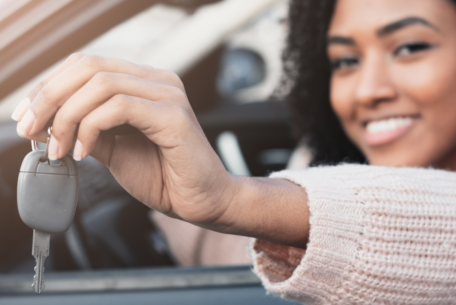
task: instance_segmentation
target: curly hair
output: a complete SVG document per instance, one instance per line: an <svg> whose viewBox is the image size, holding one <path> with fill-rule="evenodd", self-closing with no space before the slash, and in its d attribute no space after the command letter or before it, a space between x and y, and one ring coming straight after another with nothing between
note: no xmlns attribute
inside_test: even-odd
<svg viewBox="0 0 456 305"><path fill-rule="evenodd" d="M283 52L284 75L281 87L288 87L285 99L290 106L292 111L293 130L296 137L305 140L307 146L312 150L313 160L311 165L332 164L343 162L363 163L367 161L359 150L348 138L331 106L329 98L331 69L326 52L326 35L333 12L336 0L292 0L289 9L289 31L287 41L287 47Z"/></svg>

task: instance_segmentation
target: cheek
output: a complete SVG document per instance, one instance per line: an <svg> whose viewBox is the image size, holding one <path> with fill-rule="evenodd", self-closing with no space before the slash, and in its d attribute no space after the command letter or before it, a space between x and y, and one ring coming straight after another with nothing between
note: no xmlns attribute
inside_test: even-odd
<svg viewBox="0 0 456 305"><path fill-rule="evenodd" d="M395 79L399 86L407 101L413 103L416 108L422 117L420 125L420 133L416 140L416 145L421 146L422 156L426 158L426 163L433 162L437 160L454 149L456 143L456 56L446 56L440 53L440 56L436 56L431 60L425 61L406 67L399 67L395 73Z"/></svg>
<svg viewBox="0 0 456 305"><path fill-rule="evenodd" d="M346 76L341 78L333 77L331 81L331 92L330 96L332 108L339 120L346 134L354 143L358 143L360 135L357 121L356 120L356 107L353 96L354 96L354 88L356 85L356 81L354 75L350 75L349 77Z"/></svg>
<svg viewBox="0 0 456 305"><path fill-rule="evenodd" d="M435 136L439 135L439 139L452 134L456 127L456 56L449 56L443 52L425 61L421 62L397 72L397 82L401 84L403 93L408 96L408 100L413 102L419 111L426 126L426 132L431 136L431 132Z"/></svg>
<svg viewBox="0 0 456 305"><path fill-rule="evenodd" d="M396 81L402 88L405 94L409 95L410 99L416 103L422 110L434 108L440 104L444 104L456 97L456 56L451 55L441 52L437 52L428 60L409 66L400 67L392 74L395 75Z"/></svg>
<svg viewBox="0 0 456 305"><path fill-rule="evenodd" d="M345 125L353 119L354 115L354 105L352 97L352 85L350 80L346 78L343 79L336 76L333 76L331 80L331 86L330 99L332 108L343 125Z"/></svg>

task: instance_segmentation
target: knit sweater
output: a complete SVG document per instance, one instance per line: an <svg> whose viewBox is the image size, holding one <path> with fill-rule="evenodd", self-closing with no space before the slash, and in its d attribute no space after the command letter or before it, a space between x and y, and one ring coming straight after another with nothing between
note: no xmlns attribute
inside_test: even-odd
<svg viewBox="0 0 456 305"><path fill-rule="evenodd" d="M310 214L310 235L306 250L278 245L259 240L253 242L254 269L261 278L266 289L285 298L299 301L308 305L323 304L456 304L456 174L440 170L409 168L395 168L360 165L342 165L331 167L320 167L297 171L284 171L273 174L270 178L282 178L290 180L306 189Z"/></svg>

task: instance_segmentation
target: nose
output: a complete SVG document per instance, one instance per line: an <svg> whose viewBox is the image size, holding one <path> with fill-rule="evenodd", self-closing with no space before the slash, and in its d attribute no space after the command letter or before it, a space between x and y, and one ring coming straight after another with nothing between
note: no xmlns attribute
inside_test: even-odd
<svg viewBox="0 0 456 305"><path fill-rule="evenodd" d="M369 107L373 107L382 102L390 101L395 99L397 95L397 92L392 79L389 74L388 67L388 63L378 55L374 54L370 56L366 56L362 63L355 95L355 99L358 104Z"/></svg>

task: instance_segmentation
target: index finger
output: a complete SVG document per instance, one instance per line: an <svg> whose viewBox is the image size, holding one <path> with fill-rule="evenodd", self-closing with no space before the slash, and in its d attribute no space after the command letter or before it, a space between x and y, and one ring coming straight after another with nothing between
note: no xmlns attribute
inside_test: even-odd
<svg viewBox="0 0 456 305"><path fill-rule="evenodd" d="M121 59L99 57L101 56L85 55L79 61L55 77L40 90L34 98L22 120L18 127L18 130L22 136L29 138L42 130L63 104L84 85L98 74L107 72L116 73L121 73L156 82L177 87L184 91L184 87L179 77L173 73L165 70L156 69L152 67L143 65L137 65ZM99 86L104 87L103 82Z"/></svg>
<svg viewBox="0 0 456 305"><path fill-rule="evenodd" d="M28 109L31 104L33 100L44 87L53 79L59 75L64 71L79 61L85 55L81 53L75 53L70 56L61 64L33 88L28 94L16 107L12 114L11 118L16 121L20 121Z"/></svg>

